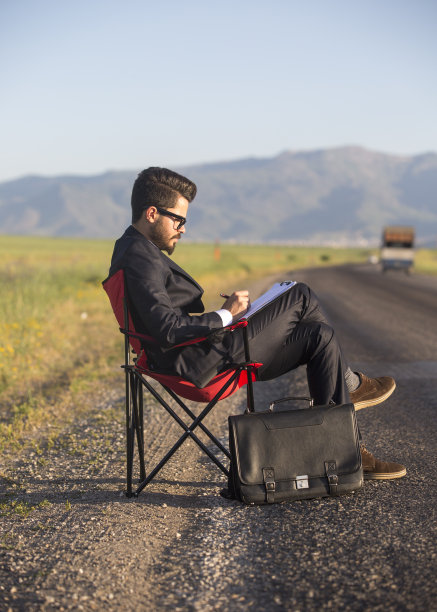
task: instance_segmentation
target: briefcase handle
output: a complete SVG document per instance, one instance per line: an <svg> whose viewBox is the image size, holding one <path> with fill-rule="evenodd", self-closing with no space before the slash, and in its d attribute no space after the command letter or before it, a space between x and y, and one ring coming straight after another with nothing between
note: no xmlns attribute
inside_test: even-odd
<svg viewBox="0 0 437 612"><path fill-rule="evenodd" d="M275 404L279 404L280 403L292 400L297 400L308 401L310 407L314 407L314 400L310 397L300 397L293 396L289 397L286 397L272 401L269 406L269 411L273 412L273 411Z"/></svg>

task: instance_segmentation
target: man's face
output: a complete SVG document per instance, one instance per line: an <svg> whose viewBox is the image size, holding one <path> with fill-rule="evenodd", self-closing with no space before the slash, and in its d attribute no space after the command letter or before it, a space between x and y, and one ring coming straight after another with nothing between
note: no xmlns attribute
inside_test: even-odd
<svg viewBox="0 0 437 612"><path fill-rule="evenodd" d="M168 216L157 213L157 217L154 223L149 226L150 239L160 250L164 250L170 255L174 252L177 242L185 231L185 226L182 226L178 231L176 228L178 224L178 221ZM177 201L175 206L167 209L169 213L173 213L186 218L189 203L186 198L180 196Z"/></svg>

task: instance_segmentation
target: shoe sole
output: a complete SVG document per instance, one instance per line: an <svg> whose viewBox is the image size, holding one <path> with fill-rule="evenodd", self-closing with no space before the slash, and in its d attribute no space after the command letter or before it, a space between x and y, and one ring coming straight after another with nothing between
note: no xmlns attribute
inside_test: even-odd
<svg viewBox="0 0 437 612"><path fill-rule="evenodd" d="M364 480L387 480L400 478L406 475L406 468L397 472L391 473L377 473L367 472L369 473L364 472Z"/></svg>
<svg viewBox="0 0 437 612"><path fill-rule="evenodd" d="M377 398L367 400L363 400L354 404L355 411L361 410L361 409L377 405L381 403L391 396L394 391L396 387L396 383L394 383L393 387L388 390L384 395Z"/></svg>

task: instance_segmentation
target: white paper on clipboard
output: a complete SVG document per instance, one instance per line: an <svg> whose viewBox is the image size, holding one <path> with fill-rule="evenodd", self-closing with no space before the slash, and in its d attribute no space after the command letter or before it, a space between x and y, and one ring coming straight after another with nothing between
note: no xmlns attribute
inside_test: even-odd
<svg viewBox="0 0 437 612"><path fill-rule="evenodd" d="M252 316L262 308L274 300L279 296L284 293L297 283L295 281L284 281L279 283L275 283L272 287L253 302L248 310L245 314L240 317L242 319L248 319Z"/></svg>

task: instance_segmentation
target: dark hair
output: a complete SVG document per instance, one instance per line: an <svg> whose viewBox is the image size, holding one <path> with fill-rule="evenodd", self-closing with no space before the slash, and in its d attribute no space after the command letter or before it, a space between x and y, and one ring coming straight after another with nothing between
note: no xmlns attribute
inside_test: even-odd
<svg viewBox="0 0 437 612"><path fill-rule="evenodd" d="M142 211L150 205L154 205L166 208L170 208L176 205L177 200L181 196L185 198L190 202L194 199L197 191L196 185L191 181L185 177L175 172L165 168L155 167L151 167L140 172L133 186L131 201L132 213L132 223L136 222L140 219Z"/></svg>

